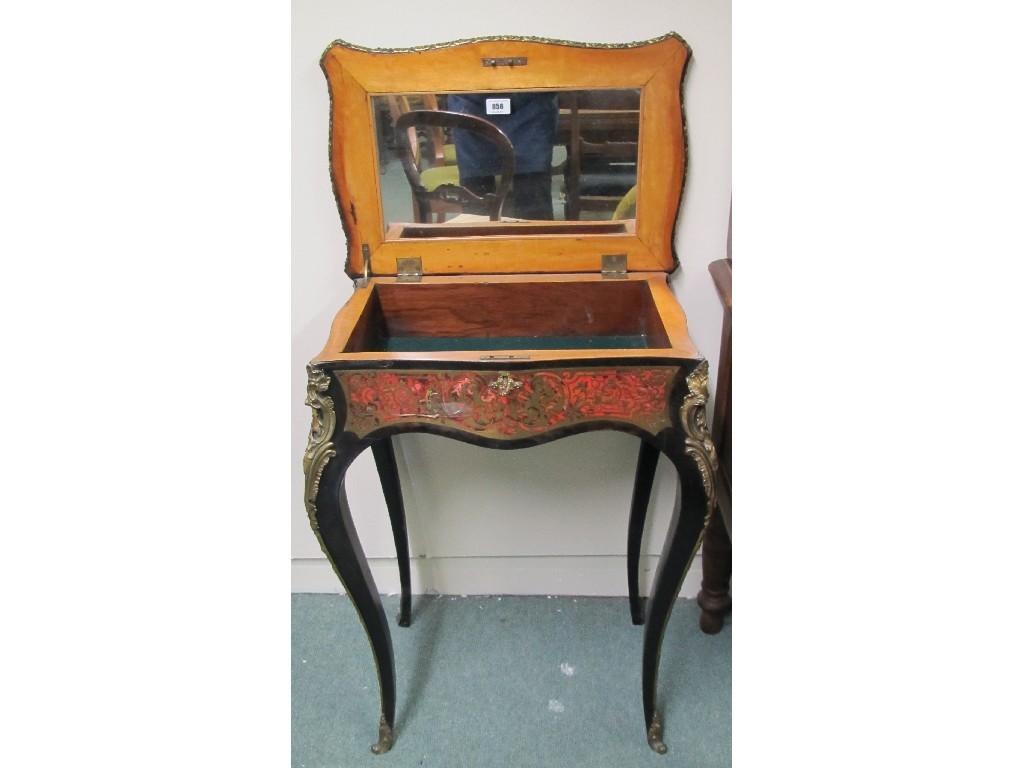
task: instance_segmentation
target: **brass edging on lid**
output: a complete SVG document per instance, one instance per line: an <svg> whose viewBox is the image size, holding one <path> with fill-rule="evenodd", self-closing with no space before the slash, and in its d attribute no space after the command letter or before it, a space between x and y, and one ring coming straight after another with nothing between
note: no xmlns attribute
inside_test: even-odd
<svg viewBox="0 0 1024 768"><path fill-rule="evenodd" d="M676 32L671 31L663 35L645 40L622 43L606 43L575 41L535 36L507 36L503 35L474 37L418 46L393 48L380 47L376 48L357 45L341 39L334 40L326 47L321 57L321 62L332 47L344 47L359 52L392 54L407 53L418 53L465 45L492 42L517 42L550 44L593 49L625 49L642 47L655 44L668 39L675 39L684 45L690 55L692 50L687 42Z"/></svg>

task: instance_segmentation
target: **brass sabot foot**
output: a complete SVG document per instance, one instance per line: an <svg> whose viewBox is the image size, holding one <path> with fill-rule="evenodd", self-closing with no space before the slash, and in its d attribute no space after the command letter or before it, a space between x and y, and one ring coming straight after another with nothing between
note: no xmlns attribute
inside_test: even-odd
<svg viewBox="0 0 1024 768"><path fill-rule="evenodd" d="M667 751L667 747L662 740L662 726L659 714L655 712L650 725L647 730L647 737L650 748L658 754L665 754Z"/></svg>
<svg viewBox="0 0 1024 768"><path fill-rule="evenodd" d="M388 752L392 747L394 740L394 734L392 728L387 723L383 715L380 720L379 735L378 742L371 746L371 752L374 754L380 754Z"/></svg>

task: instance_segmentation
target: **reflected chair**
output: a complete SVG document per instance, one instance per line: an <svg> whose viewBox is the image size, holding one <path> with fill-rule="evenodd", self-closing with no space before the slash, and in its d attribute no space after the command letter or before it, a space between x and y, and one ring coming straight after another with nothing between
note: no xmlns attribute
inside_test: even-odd
<svg viewBox="0 0 1024 768"><path fill-rule="evenodd" d="M429 192L445 184L459 185L459 173L456 163L455 148L441 128L409 126L403 133L395 130L393 147L397 150L406 149L411 153L412 161L420 173L420 182ZM391 95L387 97L392 127L401 116L416 109L439 110L437 97L431 94L421 96ZM459 213L460 207L435 200L430 207L430 215L422 221L443 223L447 213ZM413 210L417 222L421 221L415 195L413 195Z"/></svg>
<svg viewBox="0 0 1024 768"><path fill-rule="evenodd" d="M565 220L579 220L584 212L599 212L605 218L616 210L623 198L637 183L639 119L639 95L632 92L568 92L562 96L563 117L567 122L566 159L564 177L566 197Z"/></svg>
<svg viewBox="0 0 1024 768"><path fill-rule="evenodd" d="M439 224L447 213L474 212L486 213L492 221L500 219L500 211L513 180L515 160L513 147L507 136L489 121L470 115L439 110L409 110L401 114L395 122L396 149L404 171L412 189L414 200L414 215L417 223L431 223L435 214ZM501 159L501 170L494 193L475 194L460 184L457 166L443 166L420 170L414 151L422 128L440 129L446 133L451 129L468 130L483 136L497 146ZM430 175L430 171L446 171Z"/></svg>
<svg viewBox="0 0 1024 768"><path fill-rule="evenodd" d="M451 143L443 130L438 128L432 128L421 133L411 128L408 139L416 161L421 170L425 169L456 166L455 145ZM393 125L401 115L415 109L440 110L437 96L432 94L412 95L387 95L390 117Z"/></svg>

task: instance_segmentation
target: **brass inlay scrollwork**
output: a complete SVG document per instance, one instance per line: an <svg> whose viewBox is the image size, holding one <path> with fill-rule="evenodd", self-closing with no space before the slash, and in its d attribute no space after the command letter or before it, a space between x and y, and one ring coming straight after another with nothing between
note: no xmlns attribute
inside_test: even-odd
<svg viewBox="0 0 1024 768"><path fill-rule="evenodd" d="M687 376L686 381L689 392L684 399L680 411L680 418L685 435L685 453L694 459L701 474L707 500L707 513L705 519L705 529L710 522L717 502L716 487L716 474L718 467L717 453L706 420L706 407L709 398L708 387L708 363L704 359L693 372Z"/></svg>
<svg viewBox="0 0 1024 768"><path fill-rule="evenodd" d="M315 502L322 473L328 461L336 455L332 441L336 420L332 399L324 394L328 388L330 377L324 372L307 365L308 383L305 404L312 408L312 420L307 447L303 459L305 482L304 502L314 531L319 535L319 529L316 519Z"/></svg>
<svg viewBox="0 0 1024 768"><path fill-rule="evenodd" d="M346 399L344 430L362 438L389 424L437 424L493 439L520 439L594 420L631 423L654 436L672 424L668 406L669 386L679 367L660 366L630 369L596 369L576 368L518 371L515 378L507 371L357 370L334 372Z"/></svg>

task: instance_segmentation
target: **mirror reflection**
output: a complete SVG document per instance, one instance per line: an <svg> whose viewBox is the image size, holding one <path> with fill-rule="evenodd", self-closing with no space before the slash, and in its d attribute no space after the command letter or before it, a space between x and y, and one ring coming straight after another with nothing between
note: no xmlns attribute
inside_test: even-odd
<svg viewBox="0 0 1024 768"><path fill-rule="evenodd" d="M443 236L493 234L512 229L522 235L524 222L610 222L606 225L586 225L586 231L633 231L635 224L640 105L639 89L379 95L372 96L386 237L424 237L435 231Z"/></svg>

